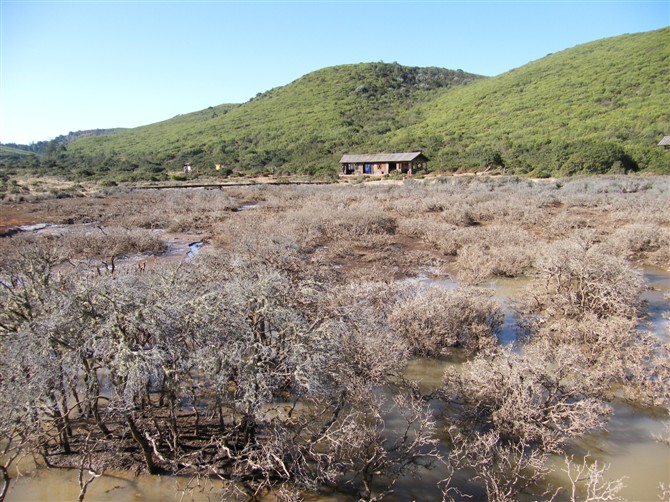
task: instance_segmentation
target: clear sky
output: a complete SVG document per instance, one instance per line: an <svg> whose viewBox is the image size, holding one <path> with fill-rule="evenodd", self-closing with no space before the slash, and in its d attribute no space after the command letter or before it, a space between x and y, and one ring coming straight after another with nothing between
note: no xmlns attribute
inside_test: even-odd
<svg viewBox="0 0 670 502"><path fill-rule="evenodd" d="M402 0L398 1L356 0L191 0L0 0L0 142L28 143L48 139L77 130L145 125L219 104L244 102L258 93L289 83L305 74L327 66L352 63L381 61L413 66L436 66L493 76L558 51L601 38L658 29L670 25L670 0Z"/></svg>

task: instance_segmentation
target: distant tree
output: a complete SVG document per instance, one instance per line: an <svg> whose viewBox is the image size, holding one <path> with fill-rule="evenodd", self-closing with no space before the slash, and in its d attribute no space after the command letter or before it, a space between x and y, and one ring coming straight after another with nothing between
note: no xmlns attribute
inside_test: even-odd
<svg viewBox="0 0 670 502"><path fill-rule="evenodd" d="M483 153L481 159L482 164L488 169L491 169L495 167L501 167L504 172L505 163L499 150L492 149L486 148Z"/></svg>

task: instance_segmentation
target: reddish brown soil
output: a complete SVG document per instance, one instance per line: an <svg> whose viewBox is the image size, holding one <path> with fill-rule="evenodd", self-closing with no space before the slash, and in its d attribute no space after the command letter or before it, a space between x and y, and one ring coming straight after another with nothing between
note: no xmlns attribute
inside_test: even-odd
<svg viewBox="0 0 670 502"><path fill-rule="evenodd" d="M44 216L34 211L35 208L27 204L16 204L14 205L4 205L0 206L0 236L10 233L18 226L29 225L40 223L47 223L51 221L45 221Z"/></svg>

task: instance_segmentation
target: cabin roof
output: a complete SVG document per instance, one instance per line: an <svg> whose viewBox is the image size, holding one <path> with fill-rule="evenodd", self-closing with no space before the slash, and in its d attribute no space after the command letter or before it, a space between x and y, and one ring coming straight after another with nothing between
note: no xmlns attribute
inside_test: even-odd
<svg viewBox="0 0 670 502"><path fill-rule="evenodd" d="M429 161L421 152L401 152L399 153L389 153L367 154L344 154L339 163L373 163L396 162L410 162L416 160Z"/></svg>
<svg viewBox="0 0 670 502"><path fill-rule="evenodd" d="M670 136L665 136L658 144L658 146L670 146Z"/></svg>

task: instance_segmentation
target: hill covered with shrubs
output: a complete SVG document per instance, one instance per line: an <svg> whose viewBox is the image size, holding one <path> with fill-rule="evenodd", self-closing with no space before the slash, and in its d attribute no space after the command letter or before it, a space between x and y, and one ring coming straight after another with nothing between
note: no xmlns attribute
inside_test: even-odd
<svg viewBox="0 0 670 502"><path fill-rule="evenodd" d="M670 173L670 157L656 146L663 136L670 133L670 27L661 30L600 40L556 53L501 75L440 96L427 106L420 107L418 112L424 119L384 138L381 146L399 150L419 143L436 165L447 169L501 163L517 173L564 175L636 169Z"/></svg>
<svg viewBox="0 0 670 502"><path fill-rule="evenodd" d="M309 74L285 86L270 90L241 105L221 105L108 137L83 140L70 146L67 157L80 164L96 158L88 167L95 171L98 163L115 170L121 164L131 171L139 169L153 173L164 168L178 169L184 161L211 168L217 163L222 163L230 169L256 172L277 168L287 172L315 172L321 170L334 170L342 152L354 149L371 139L412 123L411 111L419 104L432 101L443 91L480 78L467 73L436 68L413 68L394 64L372 63L326 68Z"/></svg>
<svg viewBox="0 0 670 502"><path fill-rule="evenodd" d="M223 104L154 124L102 136L82 138L37 159L21 157L3 163L11 168L26 166L46 172L81 177L104 177L118 180L163 179L189 161L201 172L214 172L214 164L224 164L220 174L276 172L283 173L336 175L341 154L422 150L431 160L431 170L449 172L497 168L510 173L543 176L639 171L670 173L670 154L655 145L670 132L670 27L660 30L605 39L561 51L490 79L459 70L408 67L397 64L371 63L336 66L312 72L287 85L261 93L244 104Z"/></svg>

